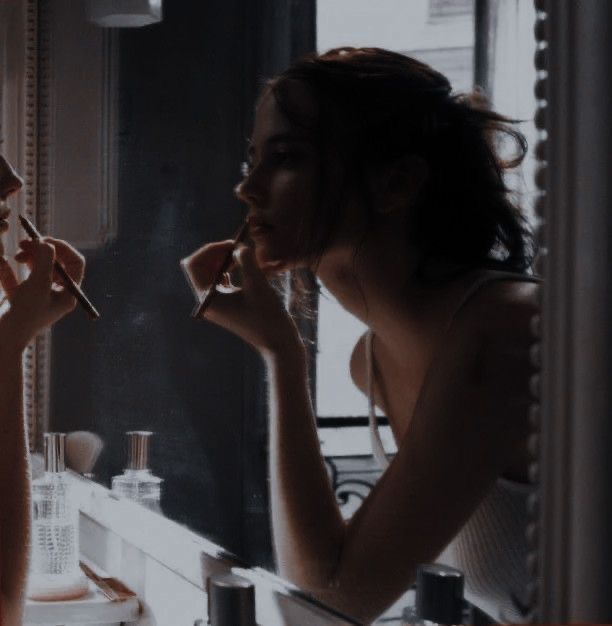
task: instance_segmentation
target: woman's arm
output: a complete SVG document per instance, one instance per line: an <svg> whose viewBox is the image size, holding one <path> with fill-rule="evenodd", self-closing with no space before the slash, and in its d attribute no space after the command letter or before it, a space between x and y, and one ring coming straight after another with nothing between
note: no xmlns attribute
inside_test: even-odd
<svg viewBox="0 0 612 626"><path fill-rule="evenodd" d="M27 431L23 411L23 376L21 347L11 338L15 334L7 319L1 319L0 324L0 438L2 447L0 454L0 585L3 626L18 626L21 622L21 610L28 569L28 556L30 541L30 488Z"/></svg>
<svg viewBox="0 0 612 626"><path fill-rule="evenodd" d="M38 332L52 324L74 308L76 301L69 292L58 286L52 290L54 279L53 261L57 257L74 280L80 283L84 272L84 259L78 252L60 240L48 238L42 241L22 242L20 251L15 257L32 268L29 277L20 284L5 258L0 259L0 282L10 301L10 309L0 320L0 594L2 626L21 626L23 605L29 560L30 534L30 479L28 438L23 406L23 372L22 359L25 348Z"/></svg>
<svg viewBox="0 0 612 626"><path fill-rule="evenodd" d="M304 588L319 591L326 588L333 579L341 556L345 527L321 454L319 440L309 394L305 351L301 342L287 344L280 350L265 357L269 380L270 392L269 452L271 506L274 543L279 573Z"/></svg>
<svg viewBox="0 0 612 626"><path fill-rule="evenodd" d="M355 515L345 524L342 520L324 467L307 393L305 366L299 364L295 350L266 359L271 385L270 449L272 518L275 546L281 574L339 609L369 623L406 590L414 578L417 564L434 560L457 533L500 475L511 453L526 440L523 416L528 408L527 377L529 371L526 344L518 345L513 341L495 345L474 333L464 321L459 320L443 352L433 365L434 376L427 382L411 423L393 461Z"/></svg>
<svg viewBox="0 0 612 626"><path fill-rule="evenodd" d="M308 388L305 350L294 323L284 308L280 299L256 264L252 249L242 245L234 255L236 263L242 271L242 288L230 293L218 293L206 313L206 318L237 334L256 348L264 359L268 371L270 387L270 475L273 536L280 573L307 589L326 587L333 576L339 561L345 527L322 458ZM181 262L196 290L206 290L226 254L235 245L231 240L206 245Z"/></svg>
<svg viewBox="0 0 612 626"><path fill-rule="evenodd" d="M510 456L525 439L524 421L516 417L527 413L528 337L508 335L500 342L496 329L491 336L483 336L481 317L470 312L477 298L458 315L439 356L434 362L410 424L393 461L350 522L343 522L322 458L308 391L304 350L296 333L289 333L281 315L277 297L275 309L270 288L253 262L252 253L238 255L244 278L242 289L232 294L219 294L207 316L251 342L262 354L267 366L270 388L270 486L274 540L280 573L331 605L368 623L405 591L414 579L417 564L434 560L464 524L503 470ZM197 280L197 269L194 283L201 288L207 286L206 279ZM207 254L197 252L194 265Z"/></svg>

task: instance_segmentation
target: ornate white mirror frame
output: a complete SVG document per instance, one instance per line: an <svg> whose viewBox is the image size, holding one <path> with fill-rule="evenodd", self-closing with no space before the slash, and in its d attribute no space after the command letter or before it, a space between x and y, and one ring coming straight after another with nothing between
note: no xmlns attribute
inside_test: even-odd
<svg viewBox="0 0 612 626"><path fill-rule="evenodd" d="M534 379L534 395L541 398L532 411L534 434L530 442L534 458L533 472L540 482L539 496L534 498L528 532L531 542L530 568L534 576L531 619L536 622L563 622L580 619L605 621L611 615L607 573L612 536L607 527L607 514L612 506L610 493L612 422L607 415L611 400L606 386L612 358L608 327L612 314L608 269L611 195L609 161L611 129L609 110L612 69L608 28L612 21L612 4L607 0L534 0L537 11L536 36L540 43L535 65L541 72L535 87L540 106L535 120L542 136L535 153L542 162L537 181L542 193L535 208L543 221L541 244L545 246L538 269L547 278L543 289L541 323L533 330L542 345L534 347L534 361L542 361L542 374ZM0 0L0 135L4 141L2 149L25 177L25 191L15 201L17 209L33 217L44 233L50 221L48 193L48 129L39 110L39 91L44 88L45 57L39 54L39 27L36 0ZM27 351L26 405L31 444L35 444L47 421L49 362L49 337L44 334Z"/></svg>
<svg viewBox="0 0 612 626"><path fill-rule="evenodd" d="M15 166L24 179L24 191L13 200L13 207L33 219L39 224L43 233L48 222L45 199L41 196L39 182L45 178L45 162L40 157L40 149L45 141L45 134L39 127L39 70L41 66L39 51L39 36L37 2L33 1L0 0L0 137L3 141L2 151ZM50 335L46 332L38 337L25 353L25 413L28 425L30 446L35 447L48 420L49 359ZM18 228L12 227L9 234L7 253L15 253ZM17 220L14 210L11 220Z"/></svg>

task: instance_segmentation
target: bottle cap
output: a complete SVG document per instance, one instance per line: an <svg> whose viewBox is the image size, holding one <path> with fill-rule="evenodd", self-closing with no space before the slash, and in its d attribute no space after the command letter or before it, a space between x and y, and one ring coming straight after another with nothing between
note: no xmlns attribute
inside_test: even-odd
<svg viewBox="0 0 612 626"><path fill-rule="evenodd" d="M208 607L209 625L214 626L256 626L255 617L255 593L253 583L244 578L232 574L212 575L208 580L207 590L208 594Z"/></svg>
<svg viewBox="0 0 612 626"><path fill-rule="evenodd" d="M419 618L440 624L462 624L464 578L463 573L454 568L438 564L418 565L417 574L416 603L416 610Z"/></svg>
<svg viewBox="0 0 612 626"><path fill-rule="evenodd" d="M128 431L126 433L128 440L128 458L127 469L138 470L148 469L149 451L149 438L153 433L150 431Z"/></svg>
<svg viewBox="0 0 612 626"><path fill-rule="evenodd" d="M52 432L50 433L44 433L44 458L45 472L59 473L65 471L65 433Z"/></svg>

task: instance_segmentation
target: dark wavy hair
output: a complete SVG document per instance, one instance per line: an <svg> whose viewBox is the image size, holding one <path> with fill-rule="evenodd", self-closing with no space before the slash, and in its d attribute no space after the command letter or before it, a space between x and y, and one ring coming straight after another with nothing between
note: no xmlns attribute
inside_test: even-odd
<svg viewBox="0 0 612 626"><path fill-rule="evenodd" d="M371 169L414 154L427 162L429 173L414 205L415 213L405 236L420 250L421 262L418 273L423 280L440 279L473 269L488 268L524 273L531 267L535 250L532 233L519 207L513 203L504 180L504 172L519 165L525 156L527 145L524 136L510 125L516 122L486 108L486 99L477 91L469 95L453 94L447 78L424 63L401 54L381 49L343 47L299 60L267 84L264 94L271 92L282 111L292 122L310 130L322 156L332 151L344 161L346 174L343 181L331 180L324 157L320 167L319 203L305 242L306 252L317 261L333 239L343 215L342 198L349 185L360 185L367 202L367 218L372 225L381 216L374 209L365 174ZM308 119L295 104L294 80L304 83L312 89L317 103L316 117ZM501 137L510 138L518 148L514 157L505 160L499 153L498 142Z"/></svg>

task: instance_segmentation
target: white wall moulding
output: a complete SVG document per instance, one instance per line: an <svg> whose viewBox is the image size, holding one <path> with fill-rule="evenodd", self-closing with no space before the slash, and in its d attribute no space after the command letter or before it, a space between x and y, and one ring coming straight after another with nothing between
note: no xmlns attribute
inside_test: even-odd
<svg viewBox="0 0 612 626"><path fill-rule="evenodd" d="M39 19L40 90L38 107L40 119L40 201L46 220L39 224L42 233L52 232L54 236L68 240L79 249L91 249L99 247L116 236L117 193L116 184L116 108L117 88L116 33L100 28L86 20L87 2L74 3L67 0L41 0Z"/></svg>

